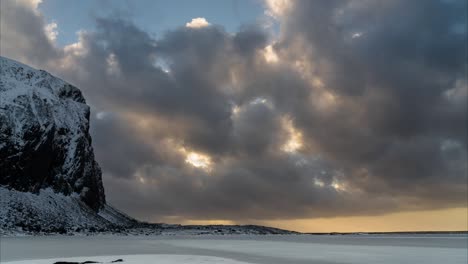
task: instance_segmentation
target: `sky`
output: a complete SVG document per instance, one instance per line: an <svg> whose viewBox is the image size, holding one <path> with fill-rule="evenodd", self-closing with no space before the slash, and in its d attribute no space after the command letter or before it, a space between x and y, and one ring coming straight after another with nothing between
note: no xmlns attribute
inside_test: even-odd
<svg viewBox="0 0 468 264"><path fill-rule="evenodd" d="M91 130L96 158L102 168L107 202L132 216L144 221L192 224L261 224L308 232L393 231L424 230L468 230L467 108L468 100L467 73L467 2L462 0L369 1L365 0L290 1L286 0L178 1L113 1L1 0L0 54L49 72L80 88L92 109Z"/></svg>

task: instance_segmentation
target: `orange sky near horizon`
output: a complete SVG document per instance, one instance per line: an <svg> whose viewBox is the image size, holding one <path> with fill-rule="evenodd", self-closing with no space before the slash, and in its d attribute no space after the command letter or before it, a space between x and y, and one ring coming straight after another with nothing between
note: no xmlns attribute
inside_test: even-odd
<svg viewBox="0 0 468 264"><path fill-rule="evenodd" d="M468 208L459 208L435 210L407 212L401 212L375 216L356 216L328 218L305 219L289 220L277 220L256 222L255 224L270 226L302 232L383 232L406 231L468 231ZM215 220L187 220L181 224L237 224L233 221Z"/></svg>

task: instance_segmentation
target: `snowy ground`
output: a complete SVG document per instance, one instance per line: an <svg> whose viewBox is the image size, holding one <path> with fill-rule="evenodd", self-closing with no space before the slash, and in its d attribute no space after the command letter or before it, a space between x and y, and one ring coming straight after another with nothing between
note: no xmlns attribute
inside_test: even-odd
<svg viewBox="0 0 468 264"><path fill-rule="evenodd" d="M120 258L124 260L123 264L157 263L162 264L197 263L201 264L210 263L238 264L247 263L260 263L277 264L292 263L343 264L348 263L371 264L412 264L416 263L433 264L447 264L468 263L467 235L409 235L349 236L278 235L274 236L243 236L117 236L69 237L65 236L43 237L2 237L0 245L0 262L10 264L51 264L58 260L67 261L98 261L109 262Z"/></svg>
<svg viewBox="0 0 468 264"><path fill-rule="evenodd" d="M85 259L101 263L114 263L137 264L142 264L152 263L156 260L158 264L184 264L188 263L193 264L219 264L217 263L226 264L246 264L245 262L241 262L233 260L223 258L206 256L186 255L166 255L162 254L156 255L146 254L148 255L130 255L110 256L106 256L90 257ZM61 261L72 262L76 262L78 263L83 262L84 257L75 257L73 258L43 259L41 260L29 260L6 262L6 264L49 264ZM122 259L122 262L118 261Z"/></svg>

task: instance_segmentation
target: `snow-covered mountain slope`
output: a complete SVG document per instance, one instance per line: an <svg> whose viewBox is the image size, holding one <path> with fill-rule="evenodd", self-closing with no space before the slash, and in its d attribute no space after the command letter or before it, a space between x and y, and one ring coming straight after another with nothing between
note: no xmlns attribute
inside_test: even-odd
<svg viewBox="0 0 468 264"><path fill-rule="evenodd" d="M6 58L0 56L0 231L32 231L57 232L89 229L93 230L108 229L115 226L127 226L137 222L116 210L106 204L100 168L95 160L89 132L89 124L90 110L80 90L42 70L38 70Z"/></svg>
<svg viewBox="0 0 468 264"><path fill-rule="evenodd" d="M106 204L97 213L83 202L77 194L66 195L54 192L51 188L39 190L39 193L23 192L0 187L0 236L4 235L8 236L48 234L91 234L102 233L106 234L157 235L239 235L292 234L293 232L275 228L251 225L205 225L152 224L139 222L127 216L123 213Z"/></svg>
<svg viewBox="0 0 468 264"><path fill-rule="evenodd" d="M0 235L51 233L87 233L104 231L108 232L115 231L121 231L122 227L132 226L136 221L115 210L111 206L106 205L97 213L83 202L78 195L74 194L70 195L66 195L54 192L52 189L44 189L36 194L28 192L21 192L0 187Z"/></svg>
<svg viewBox="0 0 468 264"><path fill-rule="evenodd" d="M44 71L38 70L0 56L0 185L20 191L38 193L40 189L51 188L56 192L67 195L78 194L83 202L96 211L102 208L105 204L105 199L101 176L101 170L94 158L89 132L89 121L90 111L79 89Z"/></svg>

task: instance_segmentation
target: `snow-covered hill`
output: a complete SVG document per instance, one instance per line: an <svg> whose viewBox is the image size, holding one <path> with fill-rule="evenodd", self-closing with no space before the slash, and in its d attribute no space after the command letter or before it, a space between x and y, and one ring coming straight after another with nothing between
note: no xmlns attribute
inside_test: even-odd
<svg viewBox="0 0 468 264"><path fill-rule="evenodd" d="M106 205L97 213L83 202L78 195L74 194L68 196L55 192L51 189L40 190L38 194L13 190L9 190L0 186L0 235L5 235L53 233L65 234L82 233L109 232L121 232L121 228L132 226L136 221L115 210L111 206Z"/></svg>

